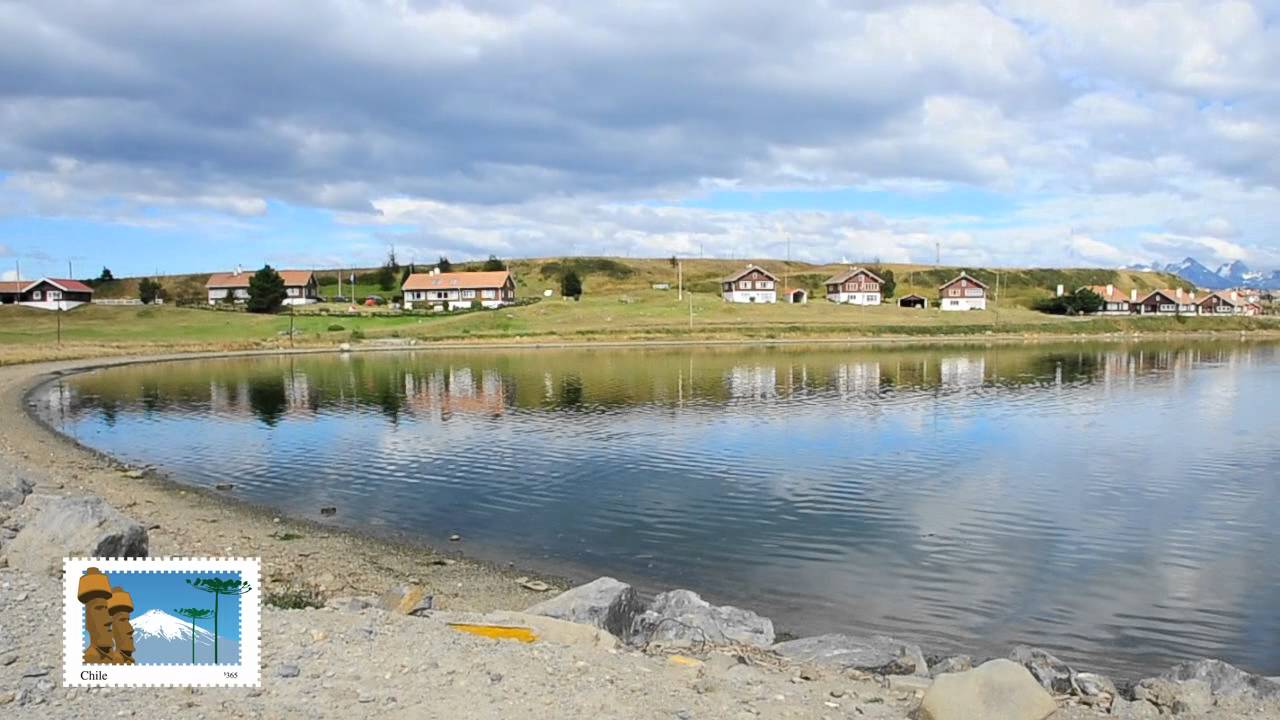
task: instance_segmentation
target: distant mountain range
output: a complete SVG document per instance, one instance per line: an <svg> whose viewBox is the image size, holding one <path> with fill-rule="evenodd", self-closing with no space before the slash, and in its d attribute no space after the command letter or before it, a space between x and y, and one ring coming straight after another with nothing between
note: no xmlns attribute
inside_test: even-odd
<svg viewBox="0 0 1280 720"><path fill-rule="evenodd" d="M189 621L170 615L158 609L153 609L130 621L134 629L135 657L137 662L146 664L163 663L190 664L192 660L192 626ZM195 658L197 664L213 664L213 633L196 625L195 630ZM220 636L218 640L218 659L220 664L234 664L239 662L239 650L237 641Z"/></svg>
<svg viewBox="0 0 1280 720"><path fill-rule="evenodd" d="M1231 288L1280 289L1280 270L1268 272L1253 271L1242 261L1221 264L1216 270L1212 270L1194 258L1188 257L1179 262L1165 265L1155 264L1130 266L1126 269L1145 271L1164 272L1175 274L1201 288L1216 290Z"/></svg>

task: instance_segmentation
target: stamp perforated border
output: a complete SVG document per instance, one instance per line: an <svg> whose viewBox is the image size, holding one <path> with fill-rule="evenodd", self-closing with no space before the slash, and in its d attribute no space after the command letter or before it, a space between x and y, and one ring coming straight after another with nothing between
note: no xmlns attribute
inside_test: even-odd
<svg viewBox="0 0 1280 720"><path fill-rule="evenodd" d="M256 558L104 558L65 558L63 563L64 687L260 687L260 560ZM166 664L106 665L84 663L83 656L84 607L77 598L79 579L92 566L109 576L133 573L239 573L241 578L250 583L250 589L240 597L239 663L234 664Z"/></svg>

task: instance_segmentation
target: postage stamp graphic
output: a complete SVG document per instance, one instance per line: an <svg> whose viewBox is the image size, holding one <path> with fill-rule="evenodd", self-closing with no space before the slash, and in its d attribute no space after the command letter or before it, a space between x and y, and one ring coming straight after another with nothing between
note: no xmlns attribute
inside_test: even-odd
<svg viewBox="0 0 1280 720"><path fill-rule="evenodd" d="M255 686L259 684L260 561L255 558L68 558L64 560L64 686Z"/></svg>

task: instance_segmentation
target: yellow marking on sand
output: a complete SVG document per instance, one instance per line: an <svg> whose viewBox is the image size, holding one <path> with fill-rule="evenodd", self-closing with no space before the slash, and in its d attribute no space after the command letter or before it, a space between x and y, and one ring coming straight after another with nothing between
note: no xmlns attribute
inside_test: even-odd
<svg viewBox="0 0 1280 720"><path fill-rule="evenodd" d="M677 665L692 667L702 666L704 663L700 660L680 655L673 655L668 657L668 662Z"/></svg>
<svg viewBox="0 0 1280 720"><path fill-rule="evenodd" d="M536 634L529 628L515 626L457 623L450 623L448 626L458 631L492 639L505 639L516 640L523 643L533 643L538 639Z"/></svg>

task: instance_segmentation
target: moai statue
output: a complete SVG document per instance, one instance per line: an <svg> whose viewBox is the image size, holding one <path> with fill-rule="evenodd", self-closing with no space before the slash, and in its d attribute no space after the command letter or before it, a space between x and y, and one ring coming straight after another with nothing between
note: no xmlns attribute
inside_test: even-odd
<svg viewBox="0 0 1280 720"><path fill-rule="evenodd" d="M114 660L112 654L114 640L111 629L112 622L108 602L112 594L108 578L95 567L90 567L79 579L77 599L85 606L85 624L89 637L89 645L84 652L83 661L87 664L112 664Z"/></svg>
<svg viewBox="0 0 1280 720"><path fill-rule="evenodd" d="M114 587L108 602L108 607L111 619L111 628L116 650L112 654L113 662L117 664L136 664L133 655L135 648L133 637L133 630L130 620L130 616L134 608L131 597L122 587Z"/></svg>

